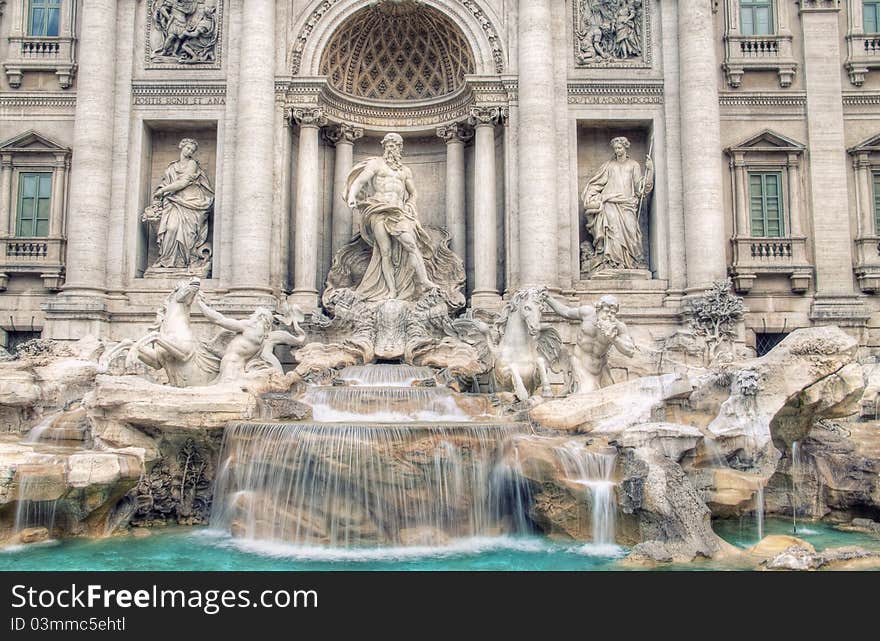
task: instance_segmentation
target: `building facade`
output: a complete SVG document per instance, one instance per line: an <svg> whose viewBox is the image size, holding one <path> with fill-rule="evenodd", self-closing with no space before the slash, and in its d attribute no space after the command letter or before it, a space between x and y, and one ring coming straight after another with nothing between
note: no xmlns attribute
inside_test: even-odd
<svg viewBox="0 0 880 641"><path fill-rule="evenodd" d="M287 292L305 309L316 309L335 253L358 231L357 215L345 203L346 177L355 163L381 152L380 140L390 131L404 136L404 160L413 171L422 224L448 230L452 249L465 260L469 305L493 310L518 287L547 286L563 299L585 303L613 293L635 336L644 342L671 334L685 322L686 300L728 275L747 307L741 339L760 351L794 328L829 323L842 325L872 347L880 338L880 1L869 0L8 0L0 3L0 322L8 348L29 337L74 339L90 333L116 340L142 335L155 318L155 310L180 277L199 276L206 294L234 316ZM612 140L622 139L634 178L631 192L615 193Z"/></svg>

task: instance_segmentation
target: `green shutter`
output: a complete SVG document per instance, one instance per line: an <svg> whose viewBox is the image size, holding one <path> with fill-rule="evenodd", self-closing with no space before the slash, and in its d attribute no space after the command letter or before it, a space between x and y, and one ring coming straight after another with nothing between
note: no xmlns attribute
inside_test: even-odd
<svg viewBox="0 0 880 641"><path fill-rule="evenodd" d="M781 173L749 173L749 186L751 229L752 236L759 237L785 237L783 200L782 191L782 178Z"/></svg>
<svg viewBox="0 0 880 641"><path fill-rule="evenodd" d="M874 208L875 230L875 234L880 235L880 173L873 173L873 188Z"/></svg>
<svg viewBox="0 0 880 641"><path fill-rule="evenodd" d="M45 237L49 235L49 223L51 207L51 193L52 173L47 172L33 173L29 172L20 174L19 183L19 194L16 221L16 236L23 237Z"/></svg>

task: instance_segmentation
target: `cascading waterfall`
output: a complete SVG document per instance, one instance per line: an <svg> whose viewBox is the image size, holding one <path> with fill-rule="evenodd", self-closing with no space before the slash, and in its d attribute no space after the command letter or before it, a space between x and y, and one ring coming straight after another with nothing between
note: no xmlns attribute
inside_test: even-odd
<svg viewBox="0 0 880 641"><path fill-rule="evenodd" d="M45 417L35 426L30 430L24 440L27 443L36 443L45 440L46 433L50 430L56 418L63 413L59 411L50 414ZM49 440L58 440L53 438Z"/></svg>
<svg viewBox="0 0 880 641"><path fill-rule="evenodd" d="M557 454L567 477L574 482L584 486L590 494L593 543L601 545L614 544L616 531L615 524L616 507L615 492L616 484L613 480L616 458L616 453L595 452L588 450L578 443L573 442L556 449Z"/></svg>
<svg viewBox="0 0 880 641"><path fill-rule="evenodd" d="M524 426L450 425L411 426L301 423L293 424L265 424L243 423L227 428L221 458L223 462L216 481L212 525L245 538L345 547L442 540L446 536L461 537L515 532L515 510L508 511L506 476L492 474L505 442L512 433L524 431Z"/></svg>
<svg viewBox="0 0 880 641"><path fill-rule="evenodd" d="M763 483L760 482L756 490L755 501L755 510L757 526L758 538L760 540L764 538L764 508L765 504L764 499L764 488Z"/></svg>
<svg viewBox="0 0 880 641"><path fill-rule="evenodd" d="M313 419L322 422L343 422L358 421L381 422L416 421L468 422L474 420L457 405L451 392L447 389L367 386L324 386L309 388L303 401L313 406Z"/></svg>
<svg viewBox="0 0 880 641"><path fill-rule="evenodd" d="M526 424L483 419L464 412L452 390L440 387L408 387L412 382L434 378L431 369L406 366L380 365L344 369L336 380L345 384L310 388L303 399L313 407L313 420L293 423L240 423L226 428L215 485L212 525L242 538L339 547L441 543L450 537L489 536L524 532L528 498L516 472L499 463L511 436L529 431Z"/></svg>
<svg viewBox="0 0 880 641"><path fill-rule="evenodd" d="M17 503L13 528L13 536L28 528L45 527L51 536L55 523L57 500L36 500L31 497L40 496L43 479L40 475L27 474L19 469L20 477L18 483Z"/></svg>

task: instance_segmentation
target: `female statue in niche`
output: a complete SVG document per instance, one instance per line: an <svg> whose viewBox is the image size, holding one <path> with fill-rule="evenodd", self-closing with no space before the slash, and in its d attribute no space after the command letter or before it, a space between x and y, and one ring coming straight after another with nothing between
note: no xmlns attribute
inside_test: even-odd
<svg viewBox="0 0 880 641"><path fill-rule="evenodd" d="M169 164L153 196L153 203L144 211L143 220L158 224L156 235L159 248L159 255L151 270L170 269L206 276L210 268L211 250L207 243L208 233L208 217L214 203L214 191L206 174L194 156L199 144L191 138L184 138L179 142L180 158Z"/></svg>
<svg viewBox="0 0 880 641"><path fill-rule="evenodd" d="M629 141L626 137L618 137L610 141L616 157L605 163L589 181L582 195L592 247L589 263L589 273L612 269L645 269L639 215L639 211L643 198L653 190L654 168L650 156L646 158L646 172L643 177L639 163L628 157Z"/></svg>

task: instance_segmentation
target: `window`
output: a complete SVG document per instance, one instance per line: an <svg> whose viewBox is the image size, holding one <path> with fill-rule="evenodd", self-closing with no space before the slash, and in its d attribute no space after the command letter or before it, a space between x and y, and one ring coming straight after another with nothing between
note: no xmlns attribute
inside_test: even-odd
<svg viewBox="0 0 880 641"><path fill-rule="evenodd" d="M785 233L783 217L782 182L782 173L749 173L749 193L752 237L783 237Z"/></svg>
<svg viewBox="0 0 880 641"><path fill-rule="evenodd" d="M773 26L773 5L772 0L740 0L741 26L741 31L742 35L747 36L770 35L774 33Z"/></svg>
<svg viewBox="0 0 880 641"><path fill-rule="evenodd" d="M880 235L880 171L876 171L872 173L873 201L873 206L874 228L875 234Z"/></svg>
<svg viewBox="0 0 880 641"><path fill-rule="evenodd" d="M49 227L52 173L48 172L29 172L20 174L18 206L16 222L16 237L45 237L49 235Z"/></svg>
<svg viewBox="0 0 880 641"><path fill-rule="evenodd" d="M880 33L880 0L864 0L863 5L863 29L866 34L873 34Z"/></svg>
<svg viewBox="0 0 880 641"><path fill-rule="evenodd" d="M28 27L28 36L56 37L59 35L59 24L61 4L61 0L30 0L29 4Z"/></svg>
<svg viewBox="0 0 880 641"><path fill-rule="evenodd" d="M756 352L758 357L762 357L768 353L780 343L788 336L787 332L772 333L770 332L763 332L761 333L756 333Z"/></svg>

